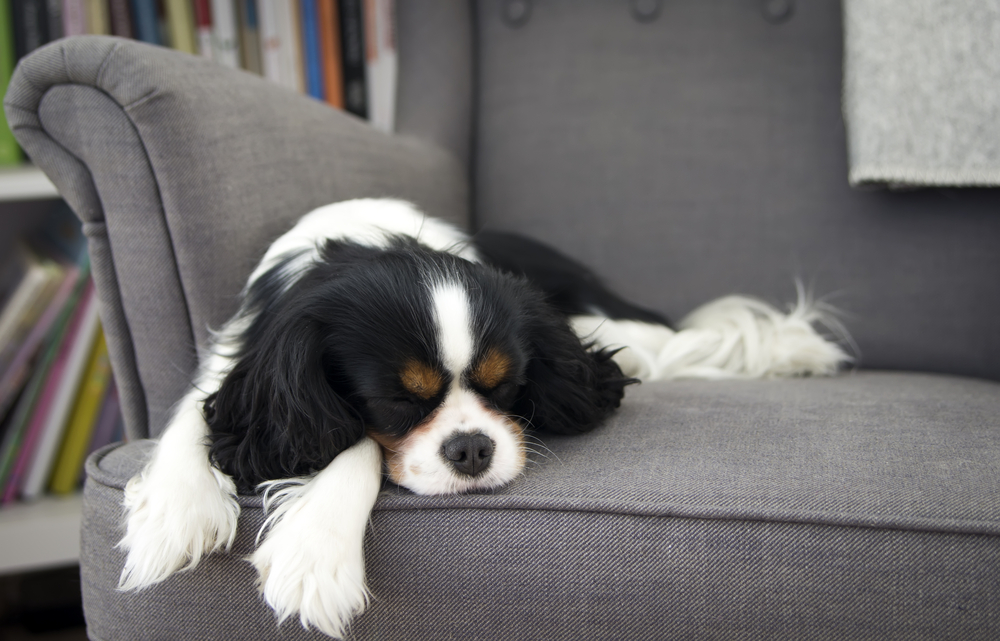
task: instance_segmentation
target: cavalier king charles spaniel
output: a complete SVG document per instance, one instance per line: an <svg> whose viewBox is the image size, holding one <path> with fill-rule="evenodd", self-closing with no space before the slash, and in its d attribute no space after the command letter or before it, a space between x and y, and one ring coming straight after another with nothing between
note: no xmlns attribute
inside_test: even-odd
<svg viewBox="0 0 1000 641"><path fill-rule="evenodd" d="M268 516L249 561L257 568L262 595L281 621L296 614L302 623L337 637L367 602L362 546L365 529L385 474L395 483L419 494L474 492L502 486L521 474L526 461L525 430L571 435L593 429L620 404L626 386L640 379L761 377L834 373L848 359L843 351L813 328L825 315L800 292L799 304L786 314L752 298L728 297L702 307L673 329L661 314L634 306L608 291L590 271L548 247L514 234L484 233L471 237L399 200L367 199L334 204L312 211L272 245L248 280L239 312L216 334L190 390L178 404L147 465L125 488L126 532L119 546L128 552L119 588L136 589L152 585L233 544L239 513L237 492L263 492Z"/></svg>

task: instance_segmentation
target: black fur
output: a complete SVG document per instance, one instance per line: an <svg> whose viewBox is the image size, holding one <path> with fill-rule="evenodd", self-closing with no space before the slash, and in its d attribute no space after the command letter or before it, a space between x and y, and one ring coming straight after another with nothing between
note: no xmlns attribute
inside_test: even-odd
<svg viewBox="0 0 1000 641"><path fill-rule="evenodd" d="M409 358L441 366L428 284L441 277L462 282L471 299L474 340L477 349L499 348L512 359L511 376L492 390L475 390L500 411L522 417L533 429L563 434L579 433L593 428L620 403L625 386L635 381L624 377L608 351L587 349L573 333L565 316L523 277L425 248L402 237L388 249L374 249L344 242L328 242L319 261L296 281L287 274L294 255L260 277L248 290L242 313L254 319L245 333L233 369L205 403L213 464L232 477L243 492L264 481L308 474L321 469L370 430L400 437L434 411L444 395L427 399L415 397L403 389L398 373ZM475 388L463 375L462 385Z"/></svg>
<svg viewBox="0 0 1000 641"><path fill-rule="evenodd" d="M485 230L476 234L474 241L476 248L489 263L502 270L525 277L544 292L550 303L567 316L598 313L612 319L628 319L670 326L668 319L661 313L634 305L609 290L591 270L549 246L519 234Z"/></svg>

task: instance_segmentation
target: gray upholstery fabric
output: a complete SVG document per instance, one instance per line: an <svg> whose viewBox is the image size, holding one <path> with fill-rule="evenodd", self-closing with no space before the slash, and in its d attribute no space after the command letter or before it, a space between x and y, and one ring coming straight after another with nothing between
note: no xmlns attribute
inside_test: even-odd
<svg viewBox="0 0 1000 641"><path fill-rule="evenodd" d="M1000 590L1000 384L931 374L857 373L837 378L758 382L686 382L647 384L629 389L622 409L598 430L581 437L545 437L523 477L492 494L422 498L389 484L377 503L366 543L370 583L377 600L353 628L356 638L427 639L901 638L989 639L1000 633L996 610ZM246 497L235 554L213 556L199 568L136 595L106 590L121 570L122 556L112 548L117 539L122 485L139 469L150 446L146 441L102 451L89 460L83 577L90 632L96 638L310 638L294 620L276 630L273 617L254 594L252 568L238 557L249 552L262 518L257 497ZM148 621L148 637L136 632L136 621Z"/></svg>
<svg viewBox="0 0 1000 641"><path fill-rule="evenodd" d="M463 2L398 2L397 7L397 39L399 70L396 123L396 132L430 141L453 154L463 167L468 167L471 151L473 80L474 70L472 20L470 4Z"/></svg>
<svg viewBox="0 0 1000 641"><path fill-rule="evenodd" d="M477 225L529 233L584 261L630 298L677 318L715 297L732 293L752 294L778 304L794 300L796 276L846 312L845 320L861 349L861 362L866 367L929 370L1000 378L1000 298L996 284L1000 269L1000 192L983 190L888 193L854 191L848 186L845 134L841 111L842 18L837 0L799 1L788 21L774 25L763 18L761 2L681 0L666 1L656 21L642 23L632 18L630 2L557 0L533 3L529 21L516 27L504 18L504 1L483 0L477 4L477 106L475 196Z"/></svg>
<svg viewBox="0 0 1000 641"><path fill-rule="evenodd" d="M245 73L229 70L193 56L116 38L80 38L56 42L20 63L5 102L10 124L29 155L47 172L85 222L92 247L97 281L131 436L156 435L165 423L170 408L189 382L196 363L196 349L205 347L210 327L218 327L235 309L238 291L268 244L303 214L321 204L362 196L392 196L410 199L429 212L464 225L468 218L465 173L450 153L411 139L381 135L354 118Z"/></svg>
<svg viewBox="0 0 1000 641"><path fill-rule="evenodd" d="M844 5L845 52L844 63L844 114L848 132L849 178L853 185L879 185L890 184L1000 187L1000 36L1000 3L977 0L845 0Z"/></svg>

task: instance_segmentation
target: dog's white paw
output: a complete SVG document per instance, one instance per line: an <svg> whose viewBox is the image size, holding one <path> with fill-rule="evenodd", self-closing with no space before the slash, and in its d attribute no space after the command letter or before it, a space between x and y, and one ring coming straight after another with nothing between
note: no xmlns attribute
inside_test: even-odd
<svg viewBox="0 0 1000 641"><path fill-rule="evenodd" d="M131 479L126 486L124 504L127 510L126 533L118 546L127 551L127 558L120 578L119 589L127 590L144 588L164 580L176 571L196 567L202 556L230 546L234 540L240 508L235 498L236 488L231 478L209 465L206 458L204 465L193 466L188 469L163 469L167 466L153 464L147 470Z"/></svg>
<svg viewBox="0 0 1000 641"><path fill-rule="evenodd" d="M249 559L259 572L260 590L265 600L277 615L279 624L297 613L304 628L314 627L333 637L342 637L352 618L363 611L368 602L361 535L338 528L334 531L312 522L302 511L290 510L269 532L265 540Z"/></svg>

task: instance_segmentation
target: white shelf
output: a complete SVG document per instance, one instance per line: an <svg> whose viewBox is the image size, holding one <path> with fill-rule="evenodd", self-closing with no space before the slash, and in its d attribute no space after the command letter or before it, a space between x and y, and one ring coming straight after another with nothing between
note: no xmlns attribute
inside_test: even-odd
<svg viewBox="0 0 1000 641"><path fill-rule="evenodd" d="M58 191L54 185L41 170L34 166L27 165L20 167L14 167L0 168L0 202L13 202L17 201L51 199L59 197Z"/></svg>
<svg viewBox="0 0 1000 641"><path fill-rule="evenodd" d="M35 570L77 563L79 559L79 544L82 513L82 494L77 493L66 497L47 496L35 502L11 505L0 509L0 574L5 574Z"/></svg>

